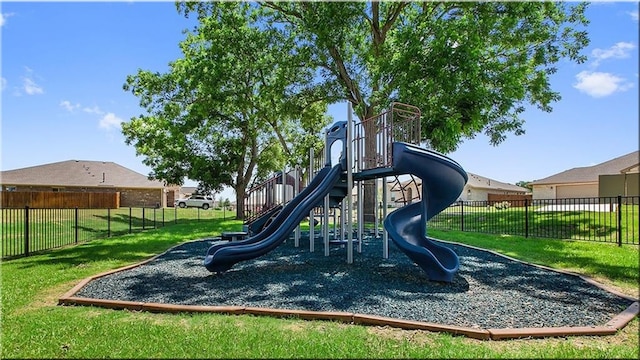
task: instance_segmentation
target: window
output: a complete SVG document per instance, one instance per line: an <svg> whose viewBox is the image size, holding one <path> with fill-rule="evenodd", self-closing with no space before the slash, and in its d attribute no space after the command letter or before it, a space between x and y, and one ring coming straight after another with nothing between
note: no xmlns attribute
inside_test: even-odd
<svg viewBox="0 0 640 360"><path fill-rule="evenodd" d="M60 187L56 187L52 188L52 191L55 192L63 192L64 190L64 188Z"/></svg>
<svg viewBox="0 0 640 360"><path fill-rule="evenodd" d="M5 189L6 191L11 192L15 192L16 190L16 186L6 186Z"/></svg>

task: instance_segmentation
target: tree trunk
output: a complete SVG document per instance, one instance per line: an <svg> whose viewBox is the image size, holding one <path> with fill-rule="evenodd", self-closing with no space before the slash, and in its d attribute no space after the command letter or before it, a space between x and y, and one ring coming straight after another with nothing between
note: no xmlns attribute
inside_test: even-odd
<svg viewBox="0 0 640 360"><path fill-rule="evenodd" d="M375 120L370 120L364 125L365 138L364 153L365 159L364 164L367 169L376 167L377 147L376 145L377 125ZM362 183L364 187L362 200L363 202L363 219L365 223L371 223L375 221L375 214L376 208L375 197L375 193L377 190L375 186L375 180L366 180ZM374 116L374 111L373 106L367 106L364 117L361 121L367 120Z"/></svg>
<svg viewBox="0 0 640 360"><path fill-rule="evenodd" d="M245 195L245 188L244 184L235 188L234 188L236 195L236 219L240 220L244 220Z"/></svg>

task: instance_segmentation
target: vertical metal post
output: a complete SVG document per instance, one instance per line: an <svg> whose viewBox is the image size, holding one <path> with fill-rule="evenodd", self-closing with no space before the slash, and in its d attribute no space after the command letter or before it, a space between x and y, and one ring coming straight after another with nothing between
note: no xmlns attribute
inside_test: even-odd
<svg viewBox="0 0 640 360"><path fill-rule="evenodd" d="M358 253L362 253L362 243L364 228L364 215L363 196L363 192L364 186L363 182L359 181L356 186L357 190L357 204L358 202L357 210L357 214L358 228L357 232L358 246Z"/></svg>
<svg viewBox="0 0 640 360"><path fill-rule="evenodd" d="M298 195L298 190L300 182L299 181L299 166L297 165L295 166L294 175L295 176L294 183L294 188L292 194L292 198ZM294 239L294 245L296 248L299 247L300 231L300 224L298 223L295 230Z"/></svg>
<svg viewBox="0 0 640 360"><path fill-rule="evenodd" d="M347 251L347 263L351 264L353 261L353 245L352 212L352 198L353 180L352 159L353 157L352 152L353 148L352 143L352 106L351 102L348 102L348 111L346 149L347 177L347 187L348 191L347 200L347 210L346 212L348 217L347 230L348 234L347 241L348 246Z"/></svg>
<svg viewBox="0 0 640 360"><path fill-rule="evenodd" d="M75 211L75 242L77 245L78 241L78 226L79 228L78 219L78 209L76 206Z"/></svg>
<svg viewBox="0 0 640 360"><path fill-rule="evenodd" d="M311 209L309 215L310 222L309 241L309 251L314 253L315 241L315 224L314 209ZM313 148L310 148L309 161L309 167L307 175L307 187L309 183L310 185L311 180L314 175L313 163L314 161L314 152Z"/></svg>
<svg viewBox="0 0 640 360"><path fill-rule="evenodd" d="M528 207L529 209L528 199L526 198L524 199L525 213L525 237L527 238L529 234L529 222Z"/></svg>
<svg viewBox="0 0 640 360"><path fill-rule="evenodd" d="M324 199L323 214L323 232L324 250L324 254L325 256L329 256L330 249L329 238L329 194L327 194Z"/></svg>
<svg viewBox="0 0 640 360"><path fill-rule="evenodd" d="M145 219L146 221L145 214L145 208L143 205L142 210L142 230L145 230Z"/></svg>
<svg viewBox="0 0 640 360"><path fill-rule="evenodd" d="M460 215L461 223L461 231L464 231L464 201L462 200L460 200L460 207L461 217Z"/></svg>
<svg viewBox="0 0 640 360"><path fill-rule="evenodd" d="M383 186L382 195L383 199L382 202L383 206L382 213L382 220L386 219L387 213L388 203L387 198L388 200L388 195L387 182L386 177L382 177ZM388 260L389 254L388 237L388 233L383 226L382 232L383 230L383 258Z"/></svg>
<svg viewBox="0 0 640 360"><path fill-rule="evenodd" d="M107 237L111 237L111 215L110 208L108 208L107 211Z"/></svg>
<svg viewBox="0 0 640 360"><path fill-rule="evenodd" d="M286 202L286 175L285 170L283 167L282 174L282 203L283 207Z"/></svg>
<svg viewBox="0 0 640 360"><path fill-rule="evenodd" d="M378 196L378 185L379 179L377 178L375 179L374 180L374 186L375 190L374 195L374 203L376 208L374 211L374 237L377 239L379 235L379 211L377 208L379 203Z"/></svg>
<svg viewBox="0 0 640 360"><path fill-rule="evenodd" d="M617 238L618 246L621 247L622 245L622 210L621 212L622 199L621 195L618 195L617 198L617 210L616 208L617 214Z"/></svg>
<svg viewBox="0 0 640 360"><path fill-rule="evenodd" d="M30 238L29 240L30 235L29 228L30 228L29 213L29 206L25 206L24 222L25 226L24 237L24 250L25 256L29 256L29 246Z"/></svg>
<svg viewBox="0 0 640 360"><path fill-rule="evenodd" d="M132 233L132 209L130 206L129 211L129 233Z"/></svg>

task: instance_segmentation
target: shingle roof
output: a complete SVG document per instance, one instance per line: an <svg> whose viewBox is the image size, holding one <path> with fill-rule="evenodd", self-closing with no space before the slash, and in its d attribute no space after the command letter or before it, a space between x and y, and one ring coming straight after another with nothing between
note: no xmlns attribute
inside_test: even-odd
<svg viewBox="0 0 640 360"><path fill-rule="evenodd" d="M532 182L532 185L554 184L565 183L573 183L596 182L598 181L599 175L609 175L620 174L623 170L631 168L635 166L640 162L639 157L640 153L639 150L596 165L585 167L576 167Z"/></svg>
<svg viewBox="0 0 640 360"><path fill-rule="evenodd" d="M530 190L524 187L502 182L492 179L468 172L467 171L468 178L467 185L474 188L478 188L496 190L527 193L531 192ZM407 180L401 184L405 185L411 182L411 180Z"/></svg>
<svg viewBox="0 0 640 360"><path fill-rule="evenodd" d="M56 186L83 187L108 187L131 188L164 188L163 182L150 180L146 176L112 162L77 160L70 160L0 172L0 183L7 185Z"/></svg>
<svg viewBox="0 0 640 360"><path fill-rule="evenodd" d="M488 189L509 191L516 192L521 192L526 193L531 191L526 188L519 186L511 184L498 181L475 174L467 172L468 178L467 184L471 187L478 188Z"/></svg>

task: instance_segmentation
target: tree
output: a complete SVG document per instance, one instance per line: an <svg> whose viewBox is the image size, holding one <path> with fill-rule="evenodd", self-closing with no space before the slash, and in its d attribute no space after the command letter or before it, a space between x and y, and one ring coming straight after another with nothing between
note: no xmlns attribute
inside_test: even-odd
<svg viewBox="0 0 640 360"><path fill-rule="evenodd" d="M128 76L124 88L140 98L140 106L148 112L133 119L122 127L127 144L135 146L137 154L144 156L143 162L152 168L151 177L180 185L186 177L199 182L200 187L208 191L219 190L225 185L233 187L236 194L236 217L242 220L246 189L252 178L265 176L276 169L282 169L286 163L293 164L302 162L310 146L318 147L321 142L320 131L329 121L325 114L327 104L321 88L307 86L313 78L313 70L306 67L304 55L289 51L288 40L279 31L268 29L255 21L255 6L244 3L186 3L176 5L184 17L196 12L200 24L179 44L184 57L169 64L170 71L162 74L139 69L137 74Z"/></svg>
<svg viewBox="0 0 640 360"><path fill-rule="evenodd" d="M585 3L569 7L563 2L312 2L260 2L264 10L262 14L272 30L280 31L287 38L293 38L297 51L309 53L312 60L308 64L319 72L319 85L353 104L358 119L364 120L378 113L392 101L400 101L419 107L422 111L422 138L431 147L442 152L451 152L465 138L473 138L479 131L489 135L491 144L496 145L503 141L508 133L524 134L524 119L520 118L526 103L551 112L551 104L561 96L550 88L549 76L556 71L556 64L562 59L582 63L586 58L579 52L590 43L583 28L588 22L584 15ZM365 185L364 201L366 221L373 217L375 188ZM373 139L372 133L366 133L365 138Z"/></svg>
<svg viewBox="0 0 640 360"><path fill-rule="evenodd" d="M530 190L532 190L533 189L531 183L531 181L519 181L515 184L518 186L526 188Z"/></svg>

